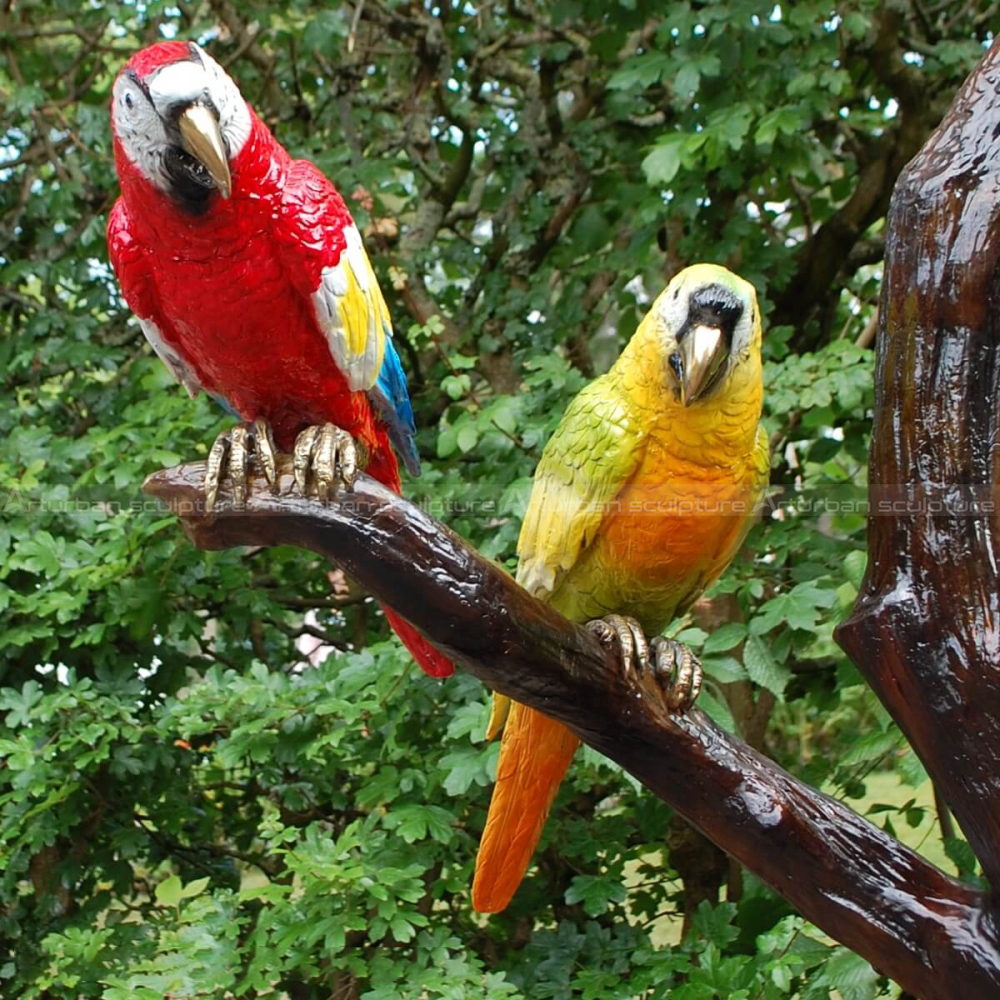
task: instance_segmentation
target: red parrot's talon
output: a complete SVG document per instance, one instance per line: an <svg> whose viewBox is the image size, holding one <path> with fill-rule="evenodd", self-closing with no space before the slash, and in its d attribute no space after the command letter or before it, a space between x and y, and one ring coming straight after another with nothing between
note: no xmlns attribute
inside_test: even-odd
<svg viewBox="0 0 1000 1000"><path fill-rule="evenodd" d="M258 419L251 424L239 424L220 434L214 441L207 460L204 484L206 513L211 514L214 510L221 481L225 478L231 481L235 507L239 508L245 505L248 492L248 475L252 458L258 461L267 480L273 487L277 480L276 451L270 426L262 419Z"/></svg>
<svg viewBox="0 0 1000 1000"><path fill-rule="evenodd" d="M328 423L321 426L308 427L299 434L293 450L293 467L296 486L301 494L308 495L310 473L314 482L317 496L323 501L335 494L339 485L350 491L353 487L367 453L347 432L333 424Z"/></svg>
<svg viewBox="0 0 1000 1000"><path fill-rule="evenodd" d="M703 670L699 661L688 647L679 642L661 637L655 637L651 643L654 659L656 675L664 691L668 707L673 711L686 712L694 703L700 692L703 680Z"/></svg>
<svg viewBox="0 0 1000 1000"><path fill-rule="evenodd" d="M229 458L227 472L232 481L235 504L236 508L241 508L245 505L247 494L248 444L248 434L246 425L238 425L230 430Z"/></svg>
<svg viewBox="0 0 1000 1000"><path fill-rule="evenodd" d="M208 455L204 484L206 513L213 513L221 477L222 469L229 451L229 440L228 433L223 433L216 438Z"/></svg>
<svg viewBox="0 0 1000 1000"><path fill-rule="evenodd" d="M307 478L314 444L321 428L312 425L301 432L296 439L293 451L293 468L295 483L298 490L302 495L307 495Z"/></svg>
<svg viewBox="0 0 1000 1000"><path fill-rule="evenodd" d="M253 422L251 429L255 455L258 460L267 481L273 489L277 483L277 470L276 449L271 428L267 421L259 418Z"/></svg>

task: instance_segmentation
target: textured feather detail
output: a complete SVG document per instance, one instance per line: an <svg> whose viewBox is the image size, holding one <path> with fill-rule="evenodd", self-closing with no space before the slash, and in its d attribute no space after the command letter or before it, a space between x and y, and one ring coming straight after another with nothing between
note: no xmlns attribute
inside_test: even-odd
<svg viewBox="0 0 1000 1000"><path fill-rule="evenodd" d="M513 703L511 698L494 692L492 696L490 713L484 738L487 741L491 741L500 733L503 728Z"/></svg>
<svg viewBox="0 0 1000 1000"><path fill-rule="evenodd" d="M473 890L473 907L481 913L499 912L507 906L523 877L539 839L552 804L579 742L565 726L521 704L513 702L504 729L497 774L486 825L478 852Z"/></svg>
<svg viewBox="0 0 1000 1000"><path fill-rule="evenodd" d="M392 339L391 329L385 327L384 360L375 385L368 393L378 415L388 428L390 439L397 454L401 457L408 472L415 477L420 475L420 461L415 442L416 429L405 376Z"/></svg>
<svg viewBox="0 0 1000 1000"><path fill-rule="evenodd" d="M140 317L139 322L145 336L157 355L176 379L186 390L191 398L195 398L202 389L194 371L183 359L180 354L171 348L164 339L162 333L156 323L150 319L144 319Z"/></svg>
<svg viewBox="0 0 1000 1000"><path fill-rule="evenodd" d="M120 283L127 302L138 320L143 333L157 355L176 379L181 383L193 399L203 388L193 368L174 347L167 343L163 333L162 321L158 323L154 317L160 315L157 309L158 301L143 250L132 236L128 211L120 198L110 214L108 228L108 243L111 262Z"/></svg>
<svg viewBox="0 0 1000 1000"><path fill-rule="evenodd" d="M312 297L318 323L326 337L332 355L352 391L369 390L375 383L383 364L387 328L391 331L388 310L356 227L352 223L343 229L345 245L336 264L323 269L319 285Z"/></svg>
<svg viewBox="0 0 1000 1000"><path fill-rule="evenodd" d="M390 626L424 672L432 677L439 678L447 677L454 673L454 666L444 655L431 645L428 641L410 622L383 605L382 609Z"/></svg>
<svg viewBox="0 0 1000 1000"><path fill-rule="evenodd" d="M543 599L555 590L561 578L576 562L582 551L588 546L612 508L616 496L642 461L644 435L619 393L611 372L584 389L571 403L557 429L543 451L519 537L517 581L534 595Z"/></svg>

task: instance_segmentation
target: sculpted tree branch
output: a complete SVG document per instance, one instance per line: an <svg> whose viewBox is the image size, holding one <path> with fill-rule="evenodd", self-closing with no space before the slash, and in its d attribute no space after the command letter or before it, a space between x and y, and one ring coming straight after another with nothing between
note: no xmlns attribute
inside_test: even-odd
<svg viewBox="0 0 1000 1000"><path fill-rule="evenodd" d="M291 544L325 555L416 625L449 656L492 687L562 721L584 741L617 762L715 842L796 905L807 918L860 953L915 994L934 1000L953 997L953 983L962 981L964 998L994 997L1000 985L1000 951L994 927L983 919L984 895L953 880L840 803L803 784L694 710L685 718L671 716L653 679L622 675L615 656L603 650L592 635L524 592L508 575L418 508L363 476L353 491L325 504L293 494L288 461L281 468L281 493L274 495L262 479L254 480L244 509L234 510L231 494L221 493L214 518L203 515L202 462L155 474L145 488L180 513L189 536L200 547ZM936 983L928 983L928 967L935 970Z"/></svg>
<svg viewBox="0 0 1000 1000"><path fill-rule="evenodd" d="M1000 254L1000 109L994 97L1000 87L1000 46L996 43L960 91L945 120L902 174L892 202L878 337L879 360L869 479L872 510L887 513L869 521L869 567L853 618L839 629L838 638L897 721L945 795L993 886L1000 886L1000 712L998 532L996 483L1000 482L1000 324L997 307Z"/></svg>

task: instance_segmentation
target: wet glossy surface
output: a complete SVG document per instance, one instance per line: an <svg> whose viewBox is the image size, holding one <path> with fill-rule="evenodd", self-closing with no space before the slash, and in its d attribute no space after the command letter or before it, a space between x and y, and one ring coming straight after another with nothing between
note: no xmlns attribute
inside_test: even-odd
<svg viewBox="0 0 1000 1000"><path fill-rule="evenodd" d="M902 517L875 516L869 521L869 567L853 617L838 630L838 638L906 733L956 816L992 883L1000 886L1000 577L997 570L997 516L988 509L999 501L1000 379L1000 56L996 45L964 86L941 126L900 176L891 207L879 330L875 417L869 477L873 502L884 495L941 501L951 506L932 510L915 503ZM959 501L972 497L984 504L974 513L962 508Z"/></svg>
<svg viewBox="0 0 1000 1000"><path fill-rule="evenodd" d="M557 718L584 740L620 764L748 868L788 898L809 920L857 951L912 992L930 1000L953 1000L955 982L961 982L963 1000L1000 996L1000 961L992 919L984 913L982 894L958 884L840 803L798 782L772 762L720 730L697 710L681 721L669 715L655 681L627 679L590 633L570 623L515 584L512 578L417 508L363 476L352 493L326 505L290 495L291 472L285 461L281 496L272 496L263 480L254 481L245 511L232 512L231 495L222 491L215 520L198 516L204 467L200 462L155 475L146 490L175 504L194 543L209 549L245 544L292 544L315 551L338 563L380 599L409 618L451 657L490 686Z"/></svg>

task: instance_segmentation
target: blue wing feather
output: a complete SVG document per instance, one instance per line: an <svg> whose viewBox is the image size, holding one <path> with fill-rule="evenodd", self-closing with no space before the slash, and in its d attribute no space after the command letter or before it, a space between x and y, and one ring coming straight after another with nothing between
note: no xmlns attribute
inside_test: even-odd
<svg viewBox="0 0 1000 1000"><path fill-rule="evenodd" d="M387 426L391 443L408 471L413 476L420 476L420 462L415 441L416 432L413 413L408 393L406 378L392 339L391 330L386 328L384 359L375 384L368 393L377 413Z"/></svg>

